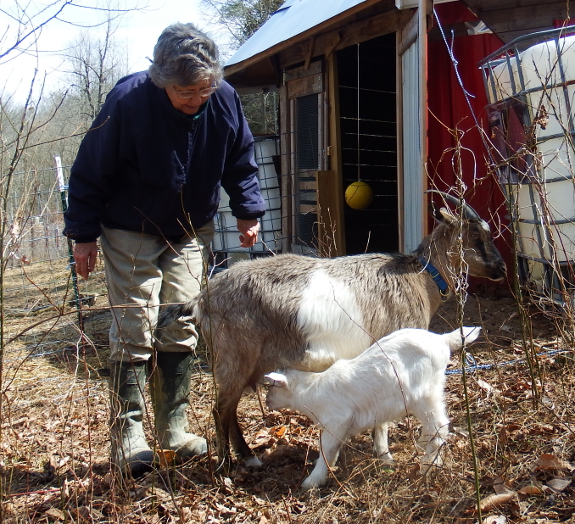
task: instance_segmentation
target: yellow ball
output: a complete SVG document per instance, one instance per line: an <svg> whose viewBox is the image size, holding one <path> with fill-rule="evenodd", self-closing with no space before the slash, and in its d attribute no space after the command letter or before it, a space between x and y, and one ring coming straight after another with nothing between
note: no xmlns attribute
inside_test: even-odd
<svg viewBox="0 0 575 524"><path fill-rule="evenodd" d="M351 208L359 210L364 209L371 204L373 197L373 192L370 186L366 183L362 181L357 181L348 186L345 192L345 201Z"/></svg>

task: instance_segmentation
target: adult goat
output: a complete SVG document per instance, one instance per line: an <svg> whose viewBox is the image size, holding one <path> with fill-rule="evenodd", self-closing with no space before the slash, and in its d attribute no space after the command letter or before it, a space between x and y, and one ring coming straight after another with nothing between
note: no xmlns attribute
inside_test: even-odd
<svg viewBox="0 0 575 524"><path fill-rule="evenodd" d="M217 397L214 412L218 437L219 460L229 459L230 440L237 454L252 465L260 464L246 443L237 420L237 405L246 386L254 388L264 375L276 369L289 367L309 371L323 371L337 360L354 358L380 338L396 330L408 327L426 329L442 300L454 286L454 280L461 270L470 275L501 281L506 275L505 264L491 238L489 226L471 207L462 203L463 220L442 207L437 215L439 225L425 238L413 254L367 254L334 258L317 258L288 254L237 263L214 277L196 300L186 304L168 307L161 316L159 329L180 316L193 316L201 326L202 334L210 349L212 369L217 387ZM451 195L440 193L451 204L459 205L460 201Z"/></svg>

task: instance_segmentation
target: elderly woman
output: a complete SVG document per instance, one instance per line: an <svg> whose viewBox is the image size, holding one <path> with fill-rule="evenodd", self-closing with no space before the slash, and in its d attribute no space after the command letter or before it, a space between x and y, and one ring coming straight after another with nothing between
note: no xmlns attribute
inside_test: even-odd
<svg viewBox="0 0 575 524"><path fill-rule="evenodd" d="M253 138L246 123L237 93L223 80L216 46L210 38L191 24L175 24L164 30L154 49L154 60L149 70L122 78L111 92L81 145L71 172L65 234L75 241L74 252L77 273L86 279L95 267L98 237L103 252L109 297L113 312L110 333L110 369L112 462L128 475L138 476L151 468L157 457L146 442L143 427L145 405L143 397L148 371L152 371L150 385L159 448L173 450L180 461L206 451L206 440L188 432L187 408L197 333L193 324L185 319L162 333L161 342L153 336L160 303L188 301L199 292L205 273L209 245L214 233L213 218L218 208L220 185L229 193L231 210L236 218L242 247L254 246L259 230L258 218L266 211L258 184L257 167L253 158Z"/></svg>

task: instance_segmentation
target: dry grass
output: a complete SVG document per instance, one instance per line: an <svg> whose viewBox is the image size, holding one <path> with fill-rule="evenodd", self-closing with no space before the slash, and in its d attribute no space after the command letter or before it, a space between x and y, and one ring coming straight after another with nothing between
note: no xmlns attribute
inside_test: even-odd
<svg viewBox="0 0 575 524"><path fill-rule="evenodd" d="M365 434L348 441L326 487L306 494L298 488L318 454L318 432L305 417L293 413L263 412L257 396L244 398L240 405L241 421L249 443L265 464L256 471L238 464L227 478L214 471L216 460L211 454L180 466L159 465L157 470L136 481L120 481L111 473L108 460L108 411L106 385L108 315L105 311L106 298L100 295L84 316L84 335L77 328L77 314L69 309L42 311L24 317L10 316L7 330L14 334L34 325L6 348L0 447L2 488L1 523L150 523L193 522L260 523L470 523L478 521L471 440L472 436L478 463L483 522L575 522L575 491L572 484L575 465L575 365L572 351L536 360L539 375L534 382L525 363L507 363L525 357L517 307L511 298L468 297L464 323L484 326L483 337L472 348L478 364L507 364L467 374L467 398L461 373L449 375L447 397L452 430L443 452L444 466L421 472L415 442L419 426L410 418L394 424L390 437L396 464L392 468L372 458L371 437ZM212 418L213 390L211 375L205 371L204 355L199 352L189 414L192 430L205 436L213 447L215 440ZM566 349L559 327L536 309L526 306L529 330L536 352ZM442 333L455 325L455 301L444 304L433 322L432 330Z"/></svg>

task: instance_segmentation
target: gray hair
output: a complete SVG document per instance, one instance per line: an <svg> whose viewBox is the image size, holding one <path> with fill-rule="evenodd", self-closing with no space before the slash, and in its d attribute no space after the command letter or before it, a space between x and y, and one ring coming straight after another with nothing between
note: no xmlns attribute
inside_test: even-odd
<svg viewBox="0 0 575 524"><path fill-rule="evenodd" d="M171 85L185 86L194 85L206 79L210 80L217 87L221 82L223 76L221 67L219 63L219 55L217 47L213 40L203 32L190 23L176 23L164 29L154 48L153 61L149 69L150 78L156 86L162 88Z"/></svg>

